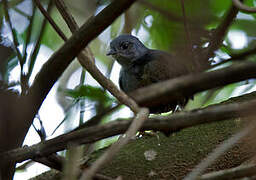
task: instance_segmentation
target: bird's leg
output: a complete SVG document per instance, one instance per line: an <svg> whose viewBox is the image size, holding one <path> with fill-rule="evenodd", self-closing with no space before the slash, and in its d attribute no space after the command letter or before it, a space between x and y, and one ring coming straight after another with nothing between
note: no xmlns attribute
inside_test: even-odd
<svg viewBox="0 0 256 180"><path fill-rule="evenodd" d="M174 113L183 111L182 110L182 108L180 104L178 104L175 108L173 112Z"/></svg>

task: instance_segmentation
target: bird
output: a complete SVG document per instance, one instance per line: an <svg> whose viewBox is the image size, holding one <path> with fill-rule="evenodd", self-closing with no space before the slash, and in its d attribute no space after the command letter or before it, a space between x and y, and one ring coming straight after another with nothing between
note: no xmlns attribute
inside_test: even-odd
<svg viewBox="0 0 256 180"><path fill-rule="evenodd" d="M176 57L176 56L164 51L147 48L138 38L132 35L128 34L122 34L117 37L110 42L110 48L106 55L109 56L111 55L121 66L119 77L119 86L125 93L129 93L137 89L156 83L166 80L175 78L190 73L189 69L186 65L186 63L184 59ZM160 113L172 111L176 111L177 107L182 108L186 105L190 97L185 97L181 100L176 102L171 102L167 104L149 108L150 113Z"/></svg>

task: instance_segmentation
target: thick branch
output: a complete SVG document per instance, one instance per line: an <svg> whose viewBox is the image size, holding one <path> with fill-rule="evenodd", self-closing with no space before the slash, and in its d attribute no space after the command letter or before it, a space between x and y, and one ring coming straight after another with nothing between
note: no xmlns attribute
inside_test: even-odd
<svg viewBox="0 0 256 180"><path fill-rule="evenodd" d="M141 106L152 107L156 107L160 105L168 104L172 101L177 101L186 97L190 97L199 92L209 89L214 88L241 81L252 78L256 78L256 63L246 62L248 63L242 63L238 64L225 68L213 71L184 76L179 78L169 80L162 82L143 88L137 90L129 95L134 98Z"/></svg>
<svg viewBox="0 0 256 180"><path fill-rule="evenodd" d="M59 136L50 140L34 145L30 147L25 147L16 149L0 154L1 161L9 161L14 160L17 162L21 162L27 159L31 159L38 157L46 156L55 152L63 150L67 148L67 144L71 142L79 144L85 144L94 142L99 140L105 138L117 135L125 132L130 125L131 121L127 120L118 120L104 125L100 125L92 127L87 128L77 131ZM168 116L162 116L158 118L151 118L145 122L141 129L142 130L156 130L163 131L170 130L171 132L178 131L178 130L196 125L224 120L234 118L249 116L253 113L256 104L256 100L249 100L251 101L238 103L222 104L213 106L202 109L190 111L191 112L183 112Z"/></svg>
<svg viewBox="0 0 256 180"><path fill-rule="evenodd" d="M86 48L84 52L83 50L78 56L78 59L80 63L92 76L100 85L106 89L122 103L126 105L131 108L134 112L138 112L139 111L139 107L138 106L134 101L134 100L127 96L123 91L119 90L117 86L110 80L104 76L96 66L94 62L91 60L90 56L91 52L90 48ZM65 21L69 27L72 33L73 33L78 30L78 26L71 14L67 11L67 8L62 0L55 0L56 4L57 7Z"/></svg>
<svg viewBox="0 0 256 180"><path fill-rule="evenodd" d="M239 0L232 0L234 6L235 6L241 11L247 13L256 13L256 7L250 7L244 4Z"/></svg>
<svg viewBox="0 0 256 180"><path fill-rule="evenodd" d="M221 45L231 24L232 24L238 12L238 10L235 6L231 6L231 7L225 16L223 21L221 23L217 28L215 31L215 32L211 38L209 46L208 53L206 57L206 61L207 60L211 57L212 57L214 53Z"/></svg>
<svg viewBox="0 0 256 180"><path fill-rule="evenodd" d="M96 16L89 19L60 49L52 55L45 65L44 65L39 73L36 78L28 93L28 99L32 102L28 102L31 104L26 116L24 119L28 120L25 122L20 122L20 127L24 129L28 129L31 124L32 120L34 116L37 112L46 96L54 84L67 67L72 61L77 54L92 40L96 37L106 28L124 11L136 0L116 0L104 9ZM26 132L20 136L25 136Z"/></svg>

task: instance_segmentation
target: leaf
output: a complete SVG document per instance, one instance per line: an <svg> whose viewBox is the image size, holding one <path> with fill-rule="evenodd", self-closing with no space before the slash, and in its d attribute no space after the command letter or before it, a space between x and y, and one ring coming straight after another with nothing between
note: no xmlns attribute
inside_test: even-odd
<svg viewBox="0 0 256 180"><path fill-rule="evenodd" d="M102 102L106 105L110 103L108 102L112 102L115 100L107 94L106 91L105 91L100 88L87 85L82 85L80 86L79 86L74 89L73 90L69 89L65 91L67 95L71 97L76 99L79 98L85 98L94 101Z"/></svg>

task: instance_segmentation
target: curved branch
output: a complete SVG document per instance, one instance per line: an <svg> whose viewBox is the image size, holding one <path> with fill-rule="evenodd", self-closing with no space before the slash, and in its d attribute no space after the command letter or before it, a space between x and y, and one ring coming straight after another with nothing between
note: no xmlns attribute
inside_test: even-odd
<svg viewBox="0 0 256 180"><path fill-rule="evenodd" d="M233 22L236 17L238 10L235 6L231 6L229 10L225 15L223 20L214 32L214 33L211 38L209 43L208 51L206 55L206 61L211 57L213 56L215 51L221 46L224 39L227 33L229 28Z"/></svg>
<svg viewBox="0 0 256 180"><path fill-rule="evenodd" d="M208 166L209 167L212 164L223 154L229 149L231 148L243 138L245 137L252 132L255 131L256 126L254 122L252 123L251 123L246 127L242 130L223 142L217 147L205 158L185 177L184 180L194 180L198 179L202 172L204 172Z"/></svg>
<svg viewBox="0 0 256 180"><path fill-rule="evenodd" d="M103 125L99 125L82 129L77 131L58 136L58 137L45 141L29 147L25 147L12 150L0 154L1 161L5 162L12 161L21 162L28 159L32 159L38 157L46 156L55 152L60 151L65 149L70 142L80 144L86 144L94 142L99 140L105 138L117 135L125 132L130 125L132 120L118 120ZM225 120L234 118L243 117L247 117L255 114L256 99L245 102L233 103L225 104L221 104L201 109L185 112L178 113L168 116L163 116L152 118L146 121L141 128L141 130L169 131L173 132L189 127L201 124Z"/></svg>
<svg viewBox="0 0 256 180"><path fill-rule="evenodd" d="M241 11L247 13L256 13L256 7L250 7L244 4L239 0L232 0L234 6L235 6Z"/></svg>
<svg viewBox="0 0 256 180"><path fill-rule="evenodd" d="M147 87L142 88L135 91L130 94L128 94L138 102L140 106L150 107L149 108L167 104L171 102L176 102L185 97L190 97L199 92L210 89L223 86L228 84L237 82L252 78L256 78L256 63L248 62L244 62L228 67L213 71L201 73L194 74L181 77L154 84Z"/></svg>
<svg viewBox="0 0 256 180"><path fill-rule="evenodd" d="M96 37L116 19L120 15L136 1L134 0L115 0L108 6L102 10L99 14L95 16L90 18L68 41L57 51L56 51L44 65L41 70L36 77L34 82L30 89L29 88L28 94L25 98L29 99L27 100L24 106L28 107L27 112L22 115L24 115L19 122L20 123L16 125L22 129L23 129L22 134L16 135L23 139L26 135L26 131L30 126L32 122L34 116L37 112L48 93L54 84L72 61L80 52L83 48L87 46L89 42L93 40Z"/></svg>
<svg viewBox="0 0 256 180"><path fill-rule="evenodd" d="M200 177L199 180L212 180L229 179L235 179L247 177L255 175L256 169L256 165L254 164L251 164L247 165L241 165L237 167L229 169L222 170L205 174Z"/></svg>

